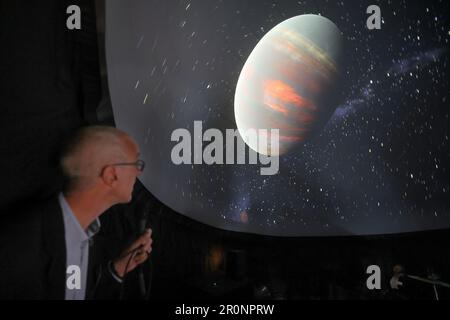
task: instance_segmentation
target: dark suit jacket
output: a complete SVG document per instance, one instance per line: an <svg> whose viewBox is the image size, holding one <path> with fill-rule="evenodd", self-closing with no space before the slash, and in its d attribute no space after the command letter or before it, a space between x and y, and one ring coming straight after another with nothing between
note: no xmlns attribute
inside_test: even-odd
<svg viewBox="0 0 450 320"><path fill-rule="evenodd" d="M0 299L64 299L66 282L66 252L63 215L56 196L46 202L12 215L5 215L1 217L0 226ZM113 257L109 257L105 248L105 240L96 235L89 249L89 258L86 295L86 299L115 299L119 297L121 285L113 278L108 269L107 262Z"/></svg>

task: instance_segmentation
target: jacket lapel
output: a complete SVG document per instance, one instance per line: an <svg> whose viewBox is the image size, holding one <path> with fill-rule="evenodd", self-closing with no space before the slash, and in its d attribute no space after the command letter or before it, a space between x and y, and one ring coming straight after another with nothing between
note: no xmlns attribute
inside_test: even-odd
<svg viewBox="0 0 450 320"><path fill-rule="evenodd" d="M45 274L47 291L46 295L48 299L52 299L63 300L65 297L66 275L66 249L64 223L61 209L57 197L55 197L42 209L43 233L43 239L44 254L47 258L46 263L47 264L44 270Z"/></svg>

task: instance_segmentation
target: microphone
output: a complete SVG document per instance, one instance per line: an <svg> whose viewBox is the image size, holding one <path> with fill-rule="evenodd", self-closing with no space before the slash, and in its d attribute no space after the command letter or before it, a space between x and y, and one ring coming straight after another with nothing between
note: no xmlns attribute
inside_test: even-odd
<svg viewBox="0 0 450 320"><path fill-rule="evenodd" d="M147 204L143 206L143 209L139 218L138 223L138 236L140 236L145 232L147 223L147 219L149 210L149 205L147 202ZM140 292L142 297L146 297L147 293L145 282L145 280L143 264L142 264L138 266L138 280Z"/></svg>

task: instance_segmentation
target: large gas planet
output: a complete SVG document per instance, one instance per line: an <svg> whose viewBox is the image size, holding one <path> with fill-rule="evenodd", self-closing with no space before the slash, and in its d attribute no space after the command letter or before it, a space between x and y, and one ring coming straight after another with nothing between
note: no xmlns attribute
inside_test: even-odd
<svg viewBox="0 0 450 320"><path fill-rule="evenodd" d="M251 53L246 62L239 77L236 89L234 103L236 123L241 136L250 148L261 153L267 154L270 150L257 150L257 140L248 139L247 130L269 129L279 129L279 154L274 154L277 150L272 150L272 155L278 155L288 152L295 145L306 140L314 134L322 129L324 124L328 121L338 105L340 62L342 55L342 37L341 33L334 23L321 16L308 14L291 18L277 25L262 38Z"/></svg>

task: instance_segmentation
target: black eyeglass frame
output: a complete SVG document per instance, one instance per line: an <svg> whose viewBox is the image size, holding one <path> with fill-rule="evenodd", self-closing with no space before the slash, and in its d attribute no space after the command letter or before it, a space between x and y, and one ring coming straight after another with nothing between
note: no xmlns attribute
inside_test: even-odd
<svg viewBox="0 0 450 320"><path fill-rule="evenodd" d="M103 172L104 169L109 166L136 166L137 170L141 172L145 169L145 161L140 159L135 162L131 163L116 163L105 165L102 170L100 174L100 177Z"/></svg>

